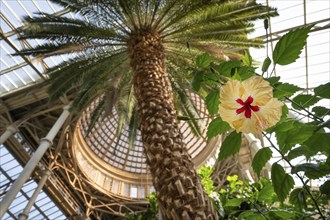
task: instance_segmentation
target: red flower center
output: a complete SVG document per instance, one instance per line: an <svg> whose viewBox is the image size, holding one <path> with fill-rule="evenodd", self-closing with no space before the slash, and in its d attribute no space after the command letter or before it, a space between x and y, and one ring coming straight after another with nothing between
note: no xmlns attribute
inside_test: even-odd
<svg viewBox="0 0 330 220"><path fill-rule="evenodd" d="M236 113L239 114L243 112L244 112L245 117L247 118L251 118L251 115L252 111L256 112L260 110L259 106L252 106L251 103L252 103L254 99L250 96L249 96L244 103L242 99L237 99L236 102L243 106L243 107L236 110Z"/></svg>

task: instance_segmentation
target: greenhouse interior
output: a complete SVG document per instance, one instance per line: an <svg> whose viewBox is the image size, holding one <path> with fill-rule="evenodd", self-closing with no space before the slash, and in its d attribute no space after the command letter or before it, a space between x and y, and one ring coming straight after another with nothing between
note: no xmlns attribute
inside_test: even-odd
<svg viewBox="0 0 330 220"><path fill-rule="evenodd" d="M330 219L330 0L112 0L0 0L1 45L0 95L0 219L43 220L172 219L176 220L205 219L271 220L282 219Z"/></svg>

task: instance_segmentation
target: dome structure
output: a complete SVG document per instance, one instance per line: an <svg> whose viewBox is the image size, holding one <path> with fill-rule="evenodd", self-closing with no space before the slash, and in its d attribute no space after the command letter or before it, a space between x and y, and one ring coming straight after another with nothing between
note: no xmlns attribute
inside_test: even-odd
<svg viewBox="0 0 330 220"><path fill-rule="evenodd" d="M77 163L82 171L91 181L95 182L97 188L107 193L124 198L139 199L143 199L149 194L154 191L152 184L150 171L146 163L140 131L138 130L133 144L130 144L128 138L129 134L128 127L125 127L120 135L116 134L118 123L118 114L114 108L112 114L107 116L105 111L89 133L88 131L90 116L91 113L97 105L98 100L96 100L81 114L74 132L73 145L73 150ZM180 122L180 129L183 135L186 147L196 167L198 167L203 164L211 157L215 154L219 139L216 138L207 143L206 136L206 129L211 120L203 101L197 94L190 92L190 97L198 109L201 119L199 123L201 127L202 137L198 137L193 134L187 122L183 121Z"/></svg>

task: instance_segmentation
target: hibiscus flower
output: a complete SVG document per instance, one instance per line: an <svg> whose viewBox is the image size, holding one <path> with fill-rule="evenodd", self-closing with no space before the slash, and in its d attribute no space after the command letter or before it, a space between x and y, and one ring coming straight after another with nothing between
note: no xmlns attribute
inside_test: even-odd
<svg viewBox="0 0 330 220"><path fill-rule="evenodd" d="M279 120L281 116L283 103L274 98L273 97L273 89L268 82L261 77L257 76L254 76L242 82L237 80L230 80L221 88L220 95L220 115L223 121L229 122L230 126L239 132L248 133L259 133L276 124Z"/></svg>

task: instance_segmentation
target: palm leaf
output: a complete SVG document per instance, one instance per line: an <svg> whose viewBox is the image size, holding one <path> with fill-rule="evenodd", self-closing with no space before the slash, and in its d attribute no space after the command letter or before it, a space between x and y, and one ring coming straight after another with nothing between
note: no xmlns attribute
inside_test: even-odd
<svg viewBox="0 0 330 220"><path fill-rule="evenodd" d="M182 113L189 118L193 119L194 118L200 118L199 111L198 109L185 90L182 84L181 85L177 79L176 81L172 75L170 78L174 94L176 94L176 98L177 98L175 102L177 110ZM202 136L202 131L201 133L202 127L201 129L202 125L199 120L188 120L187 122L192 132L195 136L200 137Z"/></svg>
<svg viewBox="0 0 330 220"><path fill-rule="evenodd" d="M90 133L94 127L95 124L104 117L104 113L105 97L104 95L99 102L98 101L97 105L90 114L90 119L88 124L88 128L86 132L85 137L87 137Z"/></svg>
<svg viewBox="0 0 330 220"><path fill-rule="evenodd" d="M129 122L128 129L128 145L129 149L133 149L135 140L136 140L137 133L139 124L139 117L137 111L132 111L134 112L131 117Z"/></svg>
<svg viewBox="0 0 330 220"><path fill-rule="evenodd" d="M51 15L46 13L38 14L33 18L25 17L25 27L19 30L21 34L21 39L45 39L47 43L20 51L17 55L35 56L40 59L60 55L73 55L70 59L47 70L50 77L49 93L52 101L73 90L77 94L71 110L77 112L81 111L92 102L99 98L98 104L91 116L91 125L97 124L97 118L117 113L111 117L117 117L118 123L116 134L121 135L126 127L132 131L128 133L132 141L138 119L136 115L136 103L132 81L132 74L129 62L128 43L134 34L140 34L148 31L159 34L165 48L167 65L176 99L177 110L189 118L199 117L198 109L188 94L187 89L193 76L192 71L194 64L194 59L200 54L206 52L222 60L225 56L239 57L242 50L251 47L260 47L263 42L259 39L248 39L247 34L254 30L251 21L277 15L276 10L257 3L253 0L196 0L192 1L182 0L118 0L114 1L104 0L92 0L88 1L74 0L50 0L53 2L77 14L76 18ZM201 126L197 120L189 120L188 122L194 134L201 135Z"/></svg>

